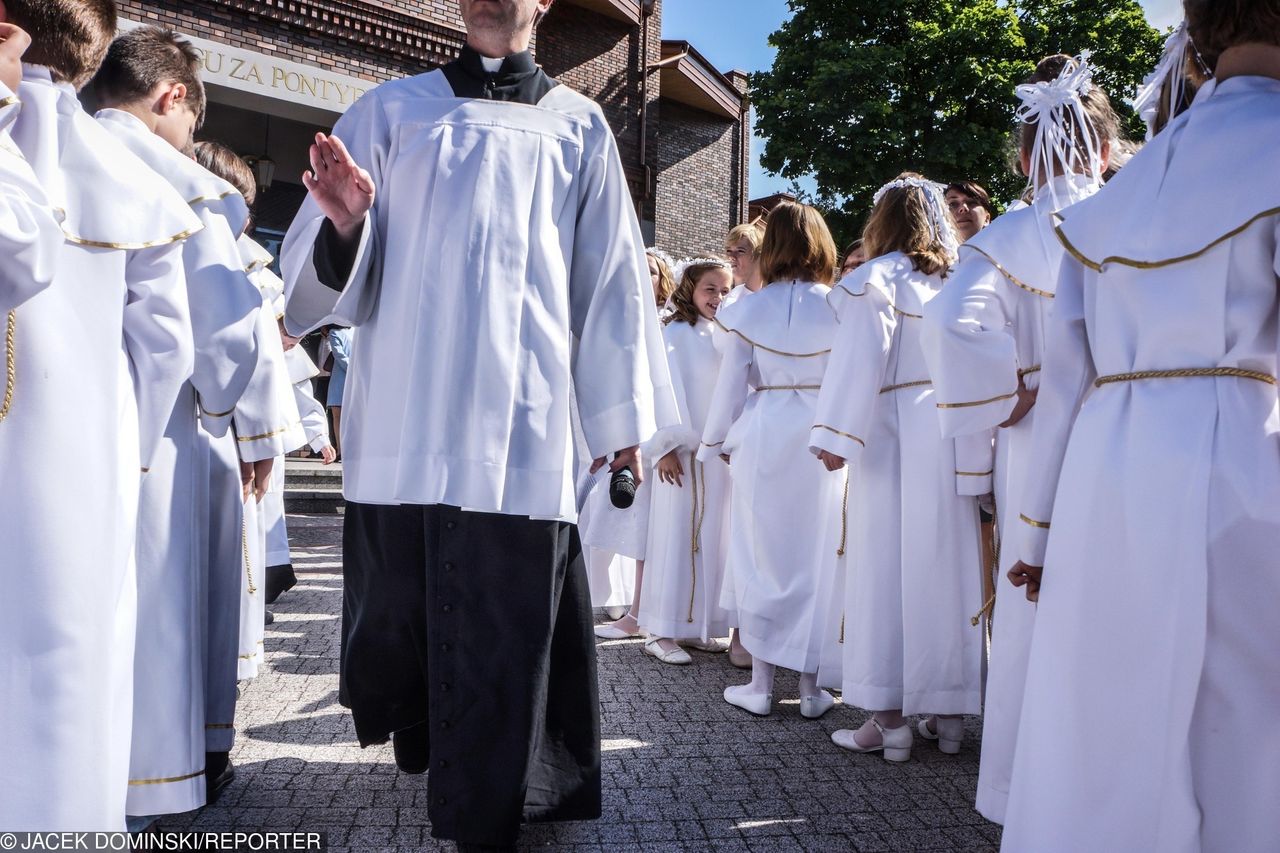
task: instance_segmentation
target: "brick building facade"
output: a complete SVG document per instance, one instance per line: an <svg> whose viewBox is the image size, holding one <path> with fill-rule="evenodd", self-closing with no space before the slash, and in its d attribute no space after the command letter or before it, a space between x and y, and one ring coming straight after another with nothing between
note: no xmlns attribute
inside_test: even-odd
<svg viewBox="0 0 1280 853"><path fill-rule="evenodd" d="M379 82L429 70L457 56L465 40L457 0L117 0L125 26L149 23L170 27L191 38L202 53L210 103L208 119L199 137L222 140L255 164L263 188L257 212L258 238L270 245L279 239L305 195L300 180L309 141L317 130L328 130L350 103ZM750 122L744 74L718 72L689 45L661 39L662 0L557 0L536 33L534 54L549 74L600 103L613 129L647 239L675 255L717 252L727 229L747 217Z"/></svg>

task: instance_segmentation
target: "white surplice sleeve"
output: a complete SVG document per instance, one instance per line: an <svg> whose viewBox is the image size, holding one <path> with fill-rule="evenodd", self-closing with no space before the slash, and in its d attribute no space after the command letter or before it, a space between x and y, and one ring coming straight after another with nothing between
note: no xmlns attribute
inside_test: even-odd
<svg viewBox="0 0 1280 853"><path fill-rule="evenodd" d="M925 305L922 344L935 390L942 435L952 437L988 430L1008 420L1016 404L1019 368L1015 340L1008 327L1017 310L1004 277L980 253L962 250L963 258L939 293Z"/></svg>
<svg viewBox="0 0 1280 853"><path fill-rule="evenodd" d="M152 458L170 419L182 387L194 370L195 351L183 264L183 248L178 242L131 252L126 265L127 301L123 311L123 336L138 409L141 465L144 471L150 468Z"/></svg>
<svg viewBox="0 0 1280 853"><path fill-rule="evenodd" d="M0 266L0 312L9 312L51 284L64 237L58 218L46 200L28 164L9 139L6 127L19 107L15 98L8 106L2 106L7 99L13 98L12 93L0 83L0 256L5 260Z"/></svg>
<svg viewBox="0 0 1280 853"><path fill-rule="evenodd" d="M331 444L329 434L327 416L324 408L314 396L311 380L303 380L294 384L294 397L307 443L314 452L318 453Z"/></svg>
<svg viewBox="0 0 1280 853"><path fill-rule="evenodd" d="M1069 257L1063 263L1056 292L1055 305L1048 327L1033 433L1031 463L1028 468L1023 493L1014 508L1020 515L1023 528L1019 556L1022 561L1032 566L1043 566L1058 483L1072 427L1081 403L1097 375L1088 343L1084 307L1084 267Z"/></svg>
<svg viewBox="0 0 1280 853"><path fill-rule="evenodd" d="M994 430L984 430L979 432L970 433L951 439L954 443L956 466L956 494L960 496L980 496L991 494L994 489L994 469L995 463Z"/></svg>
<svg viewBox="0 0 1280 853"><path fill-rule="evenodd" d="M571 330L578 340L573 377L582 430L590 452L596 459L640 443L678 419L663 343L654 309L643 239L613 134L601 114L595 114L599 127L592 127L579 181L578 208L570 269L569 287Z"/></svg>
<svg viewBox="0 0 1280 853"><path fill-rule="evenodd" d="M355 162L369 172L375 188L374 206L367 214L354 254L336 265L326 263L326 249L334 248L334 231L309 194L289 228L282 245L280 262L285 284L286 301L285 326L290 335L300 336L325 324L359 327L368 318L375 302L380 246L377 231L378 214L387 190L384 180L391 134L379 94L376 90L358 99L335 125L332 134L342 140Z"/></svg>
<svg viewBox="0 0 1280 853"><path fill-rule="evenodd" d="M236 406L233 418L240 457L243 461L257 461L282 455L299 448L306 442L277 324L268 303L259 313L255 331L258 359L247 389Z"/></svg>
<svg viewBox="0 0 1280 853"><path fill-rule="evenodd" d="M262 296L244 272L236 240L227 218L212 207L198 204L194 209L204 228L183 243L183 257L195 350L195 362L192 382L198 394L203 427L214 436L224 436L231 423L231 417L255 370L259 356L254 330L263 306Z"/></svg>
<svg viewBox="0 0 1280 853"><path fill-rule="evenodd" d="M843 458L852 466L866 445L866 440L884 380L898 318L889 297L879 285L869 282L868 277L855 274L832 289L827 299L840 321L818 399L815 421L810 437L810 450L816 454L823 450Z"/></svg>
<svg viewBox="0 0 1280 853"><path fill-rule="evenodd" d="M642 453L647 464L651 466L672 450L695 452L699 449L701 436L692 427L685 377L687 370L694 362L693 354L684 350L696 343L696 331L678 327L683 321L675 321L665 330L664 337L667 341L667 358L673 393L678 413L678 422L662 427L642 445Z"/></svg>
<svg viewBox="0 0 1280 853"><path fill-rule="evenodd" d="M755 349L741 335L726 331L720 335L716 344L721 354L720 368L715 386L697 456L698 461L705 463L719 457L730 429L742 414L750 391L750 374Z"/></svg>

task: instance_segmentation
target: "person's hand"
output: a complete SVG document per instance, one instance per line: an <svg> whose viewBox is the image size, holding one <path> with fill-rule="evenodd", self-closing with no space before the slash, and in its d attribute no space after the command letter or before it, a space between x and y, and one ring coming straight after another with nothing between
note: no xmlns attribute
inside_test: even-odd
<svg viewBox="0 0 1280 853"><path fill-rule="evenodd" d="M684 471L678 455L678 451L673 449L662 457L656 466L660 481L682 488L682 478Z"/></svg>
<svg viewBox="0 0 1280 853"><path fill-rule="evenodd" d="M643 482L643 472L640 449L637 445L620 450L615 453L613 461L609 465L610 473L615 473L624 468L630 468L637 487Z"/></svg>
<svg viewBox="0 0 1280 853"><path fill-rule="evenodd" d="M303 174L303 182L319 208L332 223L341 238L351 240L357 236L365 215L372 208L375 198L375 189L371 176L355 162L339 137L317 133L310 151L311 171Z"/></svg>
<svg viewBox="0 0 1280 853"><path fill-rule="evenodd" d="M826 468L830 473L841 469L845 467L846 462L845 458L825 450L820 450L818 454L818 459Z"/></svg>
<svg viewBox="0 0 1280 853"><path fill-rule="evenodd" d="M254 476L254 464L250 462L240 461L240 474L242 489L242 503L248 501L249 495L253 492Z"/></svg>
<svg viewBox="0 0 1280 853"><path fill-rule="evenodd" d="M1031 566L1019 560L1011 569L1008 574L1009 581L1016 587L1026 587L1026 597L1029 602L1038 602L1040 588L1043 571L1043 567Z"/></svg>
<svg viewBox="0 0 1280 853"><path fill-rule="evenodd" d="M1008 419L999 425L1000 428L1007 428L1016 425L1029 413L1036 403L1039 389L1027 390L1024 377L1019 377L1015 408Z"/></svg>
<svg viewBox="0 0 1280 853"><path fill-rule="evenodd" d="M23 30L17 26L9 23L0 23L0 81L12 92L16 92L22 79L22 58L31 43L31 37Z"/></svg>
<svg viewBox="0 0 1280 853"><path fill-rule="evenodd" d="M325 445L320 452L323 465L331 465L336 459L337 455L335 449L330 445Z"/></svg>

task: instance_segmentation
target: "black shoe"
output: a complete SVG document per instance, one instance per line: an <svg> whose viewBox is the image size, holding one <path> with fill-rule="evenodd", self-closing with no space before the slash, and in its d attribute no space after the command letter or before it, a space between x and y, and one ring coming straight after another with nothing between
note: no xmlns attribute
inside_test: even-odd
<svg viewBox="0 0 1280 853"><path fill-rule="evenodd" d="M495 845L479 844L464 842L455 842L458 853L509 853L514 853L517 849L516 845Z"/></svg>
<svg viewBox="0 0 1280 853"><path fill-rule="evenodd" d="M397 767L403 772L410 774L422 774L428 769L430 753L429 724L424 722L392 734L393 751Z"/></svg>
<svg viewBox="0 0 1280 853"><path fill-rule="evenodd" d="M297 579L291 564L266 567L266 594L265 601L267 605L274 604L280 595L292 588L296 585Z"/></svg>
<svg viewBox="0 0 1280 853"><path fill-rule="evenodd" d="M265 624L269 625L273 624L275 620L274 613L269 610L265 610Z"/></svg>
<svg viewBox="0 0 1280 853"><path fill-rule="evenodd" d="M213 805L227 786L234 780L235 774L234 765L229 761L229 752L207 752L205 773L207 788L207 805Z"/></svg>

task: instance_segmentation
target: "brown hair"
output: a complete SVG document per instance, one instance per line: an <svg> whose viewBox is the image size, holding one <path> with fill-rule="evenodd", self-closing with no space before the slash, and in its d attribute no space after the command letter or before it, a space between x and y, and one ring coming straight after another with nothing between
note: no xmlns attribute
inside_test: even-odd
<svg viewBox="0 0 1280 853"><path fill-rule="evenodd" d="M145 25L115 38L94 78L92 88L104 107L133 104L149 98L158 85L178 82L186 87L185 104L197 118L197 128L204 123L206 108L206 96L199 72L201 56L190 42L170 30Z"/></svg>
<svg viewBox="0 0 1280 853"><path fill-rule="evenodd" d="M863 234L864 248L868 257L873 258L897 251L911 259L914 269L928 275L943 273L950 267L952 260L943 245L934 237L923 189L908 186L887 190L872 211ZM900 174L897 179L922 179L918 173L908 172Z"/></svg>
<svg viewBox="0 0 1280 853"><path fill-rule="evenodd" d="M977 204L986 210L989 216L993 219L997 214L994 204L991 199L988 191L982 186L971 180L964 180L947 184L943 194L954 192L964 196L972 202Z"/></svg>
<svg viewBox="0 0 1280 853"><path fill-rule="evenodd" d="M1121 122L1106 92L1095 82L1088 94L1081 96L1087 120L1087 127L1078 127L1074 115L1069 111L1065 112L1062 122L1064 129L1071 134L1074 145L1081 149L1087 147L1086 132L1097 151L1121 138ZM1057 79L1069 63L1076 63L1075 59L1064 54L1056 54L1044 58L1039 62L1035 71L1025 80L1023 84L1048 83ZM1023 122L1020 129L1020 146L1023 151L1031 152L1034 148L1036 133L1036 124ZM1046 179L1054 177L1050 174Z"/></svg>
<svg viewBox="0 0 1280 853"><path fill-rule="evenodd" d="M669 266L661 256L652 251L647 251L646 256L656 262L658 270L659 282L655 295L656 302L659 308L665 306L676 288L676 284Z"/></svg>
<svg viewBox="0 0 1280 853"><path fill-rule="evenodd" d="M686 322L692 326L696 325L701 316L694 302L694 294L703 276L713 270L719 269L729 273L729 267L723 263L709 261L690 264L684 271L670 298L672 311L663 322L668 325L675 322Z"/></svg>
<svg viewBox="0 0 1280 853"><path fill-rule="evenodd" d="M114 0L4 0L9 22L20 27L30 35L32 43L23 58L24 63L49 67L55 81L68 83L78 90L86 84L102 61L117 28L117 12Z"/></svg>
<svg viewBox="0 0 1280 853"><path fill-rule="evenodd" d="M196 162L210 172L226 181L236 188L244 198L246 204L252 206L255 200L257 191L256 180L252 170L244 160L231 149L222 143L211 141L203 141L195 144L194 155Z"/></svg>
<svg viewBox="0 0 1280 853"><path fill-rule="evenodd" d="M1214 70L1222 53L1232 46L1251 42L1280 46L1280 0L1183 0L1189 32L1196 48L1210 70Z"/></svg>
<svg viewBox="0 0 1280 853"><path fill-rule="evenodd" d="M789 279L803 280L826 284L832 284L838 266L835 244L825 220L815 208L800 203L784 202L771 211L760 252L760 274L763 281L767 284Z"/></svg>
<svg viewBox="0 0 1280 853"><path fill-rule="evenodd" d="M765 227L759 220L748 223L744 223L734 226L728 233L725 239L725 250L732 249L735 244L745 241L752 247L754 257L759 260L765 232Z"/></svg>

